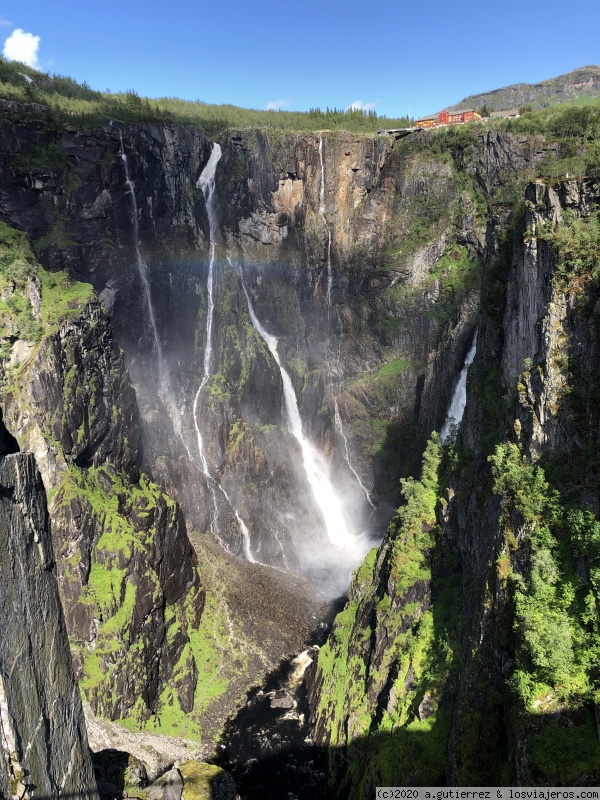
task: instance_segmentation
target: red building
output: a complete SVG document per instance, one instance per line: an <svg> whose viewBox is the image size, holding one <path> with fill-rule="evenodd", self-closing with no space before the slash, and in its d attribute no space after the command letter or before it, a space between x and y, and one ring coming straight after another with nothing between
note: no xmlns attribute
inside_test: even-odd
<svg viewBox="0 0 600 800"><path fill-rule="evenodd" d="M454 112L450 112L443 110L437 115L423 118L415 122L415 127L430 128L445 125L463 124L472 121L480 120L481 116L473 110L469 109L464 111Z"/></svg>

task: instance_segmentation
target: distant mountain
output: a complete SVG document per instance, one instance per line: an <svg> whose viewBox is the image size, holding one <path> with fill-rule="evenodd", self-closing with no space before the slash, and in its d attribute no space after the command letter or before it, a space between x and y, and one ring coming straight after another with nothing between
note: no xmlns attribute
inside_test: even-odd
<svg viewBox="0 0 600 800"><path fill-rule="evenodd" d="M478 109L486 105L490 111L496 111L517 108L524 104L531 104L535 107L543 107L575 99L582 96L594 96L600 94L600 66L591 65L577 69L564 75L535 84L520 83L483 93L470 96L456 104L448 107L448 111L457 111L469 108Z"/></svg>

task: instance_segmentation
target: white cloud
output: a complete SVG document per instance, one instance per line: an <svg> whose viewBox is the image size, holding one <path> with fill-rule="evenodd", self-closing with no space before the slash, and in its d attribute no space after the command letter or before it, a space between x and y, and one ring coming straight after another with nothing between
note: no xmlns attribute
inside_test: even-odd
<svg viewBox="0 0 600 800"><path fill-rule="evenodd" d="M281 99L274 101L269 101L266 106L266 110L279 110L285 107L290 105L290 101Z"/></svg>
<svg viewBox="0 0 600 800"><path fill-rule="evenodd" d="M361 110L365 111L374 110L378 103L378 101L372 101L364 104L361 100L355 100L348 108L348 110Z"/></svg>
<svg viewBox="0 0 600 800"><path fill-rule="evenodd" d="M3 18L0 18L0 27L13 27L13 23Z"/></svg>
<svg viewBox="0 0 600 800"><path fill-rule="evenodd" d="M22 62L33 68L38 68L38 62L37 58L40 42L40 38L17 27L13 32L5 41L3 52L4 57L10 60Z"/></svg>

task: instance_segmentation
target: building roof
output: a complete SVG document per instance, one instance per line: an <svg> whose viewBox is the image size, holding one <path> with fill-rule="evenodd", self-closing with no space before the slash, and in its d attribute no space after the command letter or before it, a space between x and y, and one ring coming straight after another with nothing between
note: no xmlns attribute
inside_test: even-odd
<svg viewBox="0 0 600 800"><path fill-rule="evenodd" d="M505 118L510 117L519 116L519 111L516 109L510 109L512 110L494 111L490 112L490 117L495 118Z"/></svg>

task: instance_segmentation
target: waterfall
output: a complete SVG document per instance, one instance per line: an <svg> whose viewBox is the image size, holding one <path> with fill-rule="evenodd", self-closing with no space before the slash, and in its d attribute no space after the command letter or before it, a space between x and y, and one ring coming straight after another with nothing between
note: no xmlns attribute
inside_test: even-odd
<svg viewBox="0 0 600 800"><path fill-rule="evenodd" d="M288 431L300 444L305 474L315 501L323 517L329 541L336 547L356 550L359 541L350 533L344 520L342 505L334 490L328 475L327 465L324 458L313 446L304 434L296 396L291 379L281 360L278 350L278 339L265 330L256 316L248 291L242 278L242 286L247 300L249 313L254 327L268 347L279 368L282 379Z"/></svg>
<svg viewBox="0 0 600 800"><path fill-rule="evenodd" d="M162 388L168 387L168 378L165 371L162 351L152 301L147 266L142 256L139 237L138 209L134 185L130 178L127 155L125 154L123 136L122 131L119 131L121 147L121 157L124 165L125 175L131 201L137 269L143 289L154 342L157 354L159 381Z"/></svg>
<svg viewBox="0 0 600 800"><path fill-rule="evenodd" d="M337 398L333 395L334 409L334 422L336 429L344 442L344 454L346 462L355 479L365 496L367 501L373 510L375 510L375 506L371 498L369 491L363 483L361 478L357 471L353 467L347 438L344 431L338 405Z"/></svg>
<svg viewBox="0 0 600 800"><path fill-rule="evenodd" d="M446 441L452 429L461 422L466 404L466 386L468 369L475 357L477 341L477 331L476 331L471 345L468 352L455 390L449 407L447 417L440 433L442 442Z"/></svg>
<svg viewBox="0 0 600 800"><path fill-rule="evenodd" d="M371 508L375 508L368 490L363 483L360 476L353 466L348 441L344 431L337 400L333 387L332 371L329 356L329 348L331 344L331 324L330 313L332 306L332 274L331 253L332 235L325 214L325 177L323 151L323 137L319 137L319 153L321 176L319 213L325 224L328 234L327 259L327 288L326 295L328 328L329 338L326 355L329 378L329 390L333 399L334 407L334 425L344 444L343 451L345 461ZM341 372L341 348L343 336L343 325L338 309L336 313L340 329L337 359L339 372Z"/></svg>
<svg viewBox="0 0 600 800"><path fill-rule="evenodd" d="M207 291L208 299L203 366L203 375L193 403L193 416L197 439L199 455L202 469L211 497L212 508L211 519L211 531L223 548L227 549L219 534L218 523L218 506L215 486L221 492L234 514L242 535L244 555L249 562L256 562L251 552L249 531L238 512L233 506L229 496L220 483L211 476L204 450L202 435L198 423L198 406L200 395L210 378L213 353L212 334L214 315L214 272L216 253L216 222L214 205L215 199L215 176L218 163L222 155L222 149L218 143L214 143L209 159L198 179L197 186L202 191L208 216L210 245L209 252L209 266L207 282Z"/></svg>

